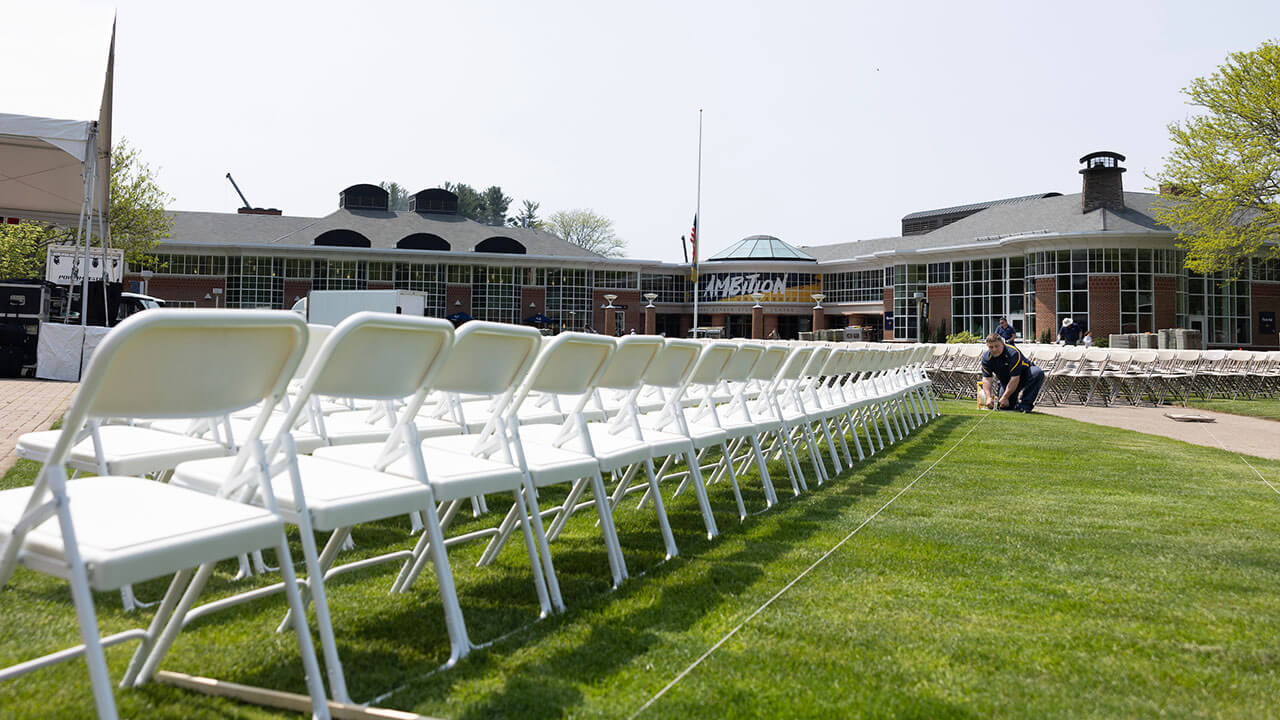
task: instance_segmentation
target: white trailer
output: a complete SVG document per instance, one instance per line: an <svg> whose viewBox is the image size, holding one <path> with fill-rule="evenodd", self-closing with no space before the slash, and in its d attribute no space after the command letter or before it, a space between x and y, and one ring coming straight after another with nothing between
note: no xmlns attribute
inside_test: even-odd
<svg viewBox="0 0 1280 720"><path fill-rule="evenodd" d="M349 316L359 312L368 311L421 317L426 315L427 297L423 292L403 290L324 290L311 292L308 297L295 304L293 309L304 315L309 323L336 325Z"/></svg>

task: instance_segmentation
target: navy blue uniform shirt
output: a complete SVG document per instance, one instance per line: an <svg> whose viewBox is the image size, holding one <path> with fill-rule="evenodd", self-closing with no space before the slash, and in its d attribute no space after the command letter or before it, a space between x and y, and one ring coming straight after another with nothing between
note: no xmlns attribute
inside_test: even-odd
<svg viewBox="0 0 1280 720"><path fill-rule="evenodd" d="M1007 344L1003 354L992 357L990 350L984 351L981 358L982 377L987 378L994 376L1006 386L1014 375L1024 379L1026 374L1031 368L1031 364L1016 347Z"/></svg>
<svg viewBox="0 0 1280 720"><path fill-rule="evenodd" d="M1006 343L1012 341L1017 331L1010 325L1002 327L997 327L995 333L1004 339Z"/></svg>

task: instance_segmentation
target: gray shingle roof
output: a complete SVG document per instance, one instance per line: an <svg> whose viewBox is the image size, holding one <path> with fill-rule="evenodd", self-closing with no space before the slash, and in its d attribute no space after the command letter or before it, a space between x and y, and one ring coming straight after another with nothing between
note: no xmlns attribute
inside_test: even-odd
<svg viewBox="0 0 1280 720"><path fill-rule="evenodd" d="M457 216L419 214L414 212L375 211L340 209L322 218L177 211L169 213L173 220L172 241L218 244L260 245L282 247L311 247L317 236L331 230L352 230L368 238L372 249L394 249L400 240L415 233L430 233L444 238L455 252L472 252L477 244L488 238L499 236L511 238L524 245L529 255L593 259L601 256L564 241L550 233L534 229L490 226Z"/></svg>
<svg viewBox="0 0 1280 720"><path fill-rule="evenodd" d="M1103 233L1168 235L1171 231L1154 218L1153 205L1160 196L1149 193L1125 192L1126 209L1118 211L1101 209L1085 214L1081 212L1081 197L1079 193L1059 196L1027 199L1017 202L994 205L953 223L925 234L902 237L889 237L818 246L802 246L803 250L823 262L843 260L889 250L916 250L964 245L1024 234L1070 234Z"/></svg>
<svg viewBox="0 0 1280 720"><path fill-rule="evenodd" d="M1002 199L949 207L915 212L903 216L903 221L935 216L940 216L979 210L994 206L1019 202L1034 199L1038 199L1060 195L1060 193L1050 192Z"/></svg>

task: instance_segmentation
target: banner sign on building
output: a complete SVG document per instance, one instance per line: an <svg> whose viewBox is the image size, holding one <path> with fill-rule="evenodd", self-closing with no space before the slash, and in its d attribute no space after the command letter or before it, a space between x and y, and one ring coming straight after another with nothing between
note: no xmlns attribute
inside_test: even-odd
<svg viewBox="0 0 1280 720"><path fill-rule="evenodd" d="M51 245L47 247L46 268L46 280L61 285L78 285L83 279L81 268L85 260L84 248L71 245ZM104 258L103 248L97 247L89 249L89 263L88 280L93 281L103 280L105 272L107 282L122 282L124 268L124 252L120 249L110 249Z"/></svg>
<svg viewBox="0 0 1280 720"><path fill-rule="evenodd" d="M700 302L753 302L752 293L763 294L762 302L810 302L813 294L821 292L821 283L818 275L807 273L702 273L699 297Z"/></svg>

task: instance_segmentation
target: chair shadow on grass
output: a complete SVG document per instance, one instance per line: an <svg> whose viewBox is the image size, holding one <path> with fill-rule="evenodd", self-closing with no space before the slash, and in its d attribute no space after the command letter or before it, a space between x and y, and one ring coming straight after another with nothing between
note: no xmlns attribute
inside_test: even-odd
<svg viewBox="0 0 1280 720"><path fill-rule="evenodd" d="M567 560L563 541L552 546L569 611L500 642L492 653L476 653L448 673L434 674L397 692L387 703L395 707L411 707L444 700L455 683L480 679L514 649L535 646L585 613L611 603L624 602L645 591L645 584L661 578L664 586L656 600L619 618L599 622L572 647L504 669L509 677L503 686L461 714L462 719L512 715L530 718L559 717L584 699L576 684L598 684L663 642L663 635L687 631L731 597L747 591L765 575L762 568L796 549L853 505L878 495L884 487L924 470L941 449L941 445L969 422L964 416L944 416L915 431L906 443L899 443L857 464L824 486L798 498L787 498L765 515L750 516L742 526L725 530L754 534L743 548L718 559L708 557L722 538L708 542L703 532L701 517L691 496L668 503L668 512L681 549L679 558L659 566L643 565L646 575L634 578L615 593L578 594L570 588L602 586L594 575L589 580L578 576L583 569ZM736 511L727 487L719 486L712 499L718 518L732 517L736 526ZM634 538L661 547L655 532L637 531ZM648 691L657 691L669 678L654 678ZM629 561L638 555L623 539ZM775 477L786 478L785 470L779 465ZM937 708L943 715L954 715L954 709ZM763 508L763 493L755 498ZM469 625L474 617L468 606Z"/></svg>

